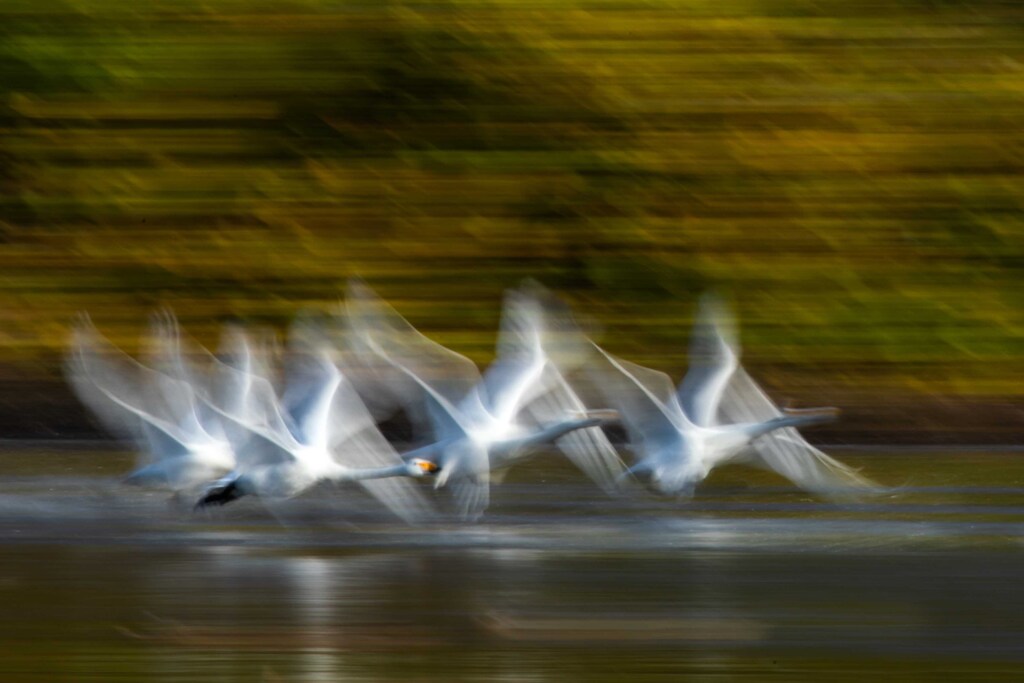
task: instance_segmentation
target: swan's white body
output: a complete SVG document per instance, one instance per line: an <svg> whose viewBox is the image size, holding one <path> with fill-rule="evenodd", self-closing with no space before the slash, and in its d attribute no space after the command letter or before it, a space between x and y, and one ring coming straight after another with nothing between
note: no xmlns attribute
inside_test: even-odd
<svg viewBox="0 0 1024 683"><path fill-rule="evenodd" d="M823 493L846 493L869 488L871 483L846 466L810 445L794 428L831 419L832 414L787 415L778 409L740 366L733 335L718 304L706 297L702 303L691 346L691 367L677 393L667 375L616 358L594 345L611 369L600 378L610 400L623 414L638 460L628 471L664 494L688 496L713 468L731 462L747 462L778 472L801 487Z"/></svg>
<svg viewBox="0 0 1024 683"><path fill-rule="evenodd" d="M440 469L435 485L453 489L459 513L466 518L478 518L488 506L491 471L506 469L541 446L578 431L590 433L562 446L574 461L604 484L611 484L618 461L614 451L597 428L602 419L583 416L584 407L543 351L540 308L526 297L511 292L505 303L498 357L482 378L470 360L429 340L360 283L350 285L348 301L349 322L357 345L365 352L385 361L394 373L382 384L414 414L423 401L433 429L434 443L406 454L436 462ZM528 405L541 428L528 428L518 421ZM565 405L580 416L566 419ZM592 445L604 441L605 450Z"/></svg>

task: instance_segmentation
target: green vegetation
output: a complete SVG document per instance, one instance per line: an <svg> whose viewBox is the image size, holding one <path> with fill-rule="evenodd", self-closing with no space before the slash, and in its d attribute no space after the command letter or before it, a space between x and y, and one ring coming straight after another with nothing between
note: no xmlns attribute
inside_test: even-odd
<svg viewBox="0 0 1024 683"><path fill-rule="evenodd" d="M678 374L685 365L685 345L694 296L709 286L730 293L740 313L747 359L770 386L785 386L793 397L857 407L888 400L929 413L971 405L1001 423L1017 418L1024 354L1021 259L1024 241L1024 10L1011 2L902 1L898 3L780 0L589 2L341 2L233 0L126 6L110 0L11 1L0 7L0 351L7 374L57 383L67 322L84 309L119 342L131 346L149 308L167 303L199 337L211 341L222 316L241 315L282 324L297 308L332 306L350 275L360 274L425 330L482 362L490 356L501 290L529 275L558 290L603 325L611 349Z"/></svg>

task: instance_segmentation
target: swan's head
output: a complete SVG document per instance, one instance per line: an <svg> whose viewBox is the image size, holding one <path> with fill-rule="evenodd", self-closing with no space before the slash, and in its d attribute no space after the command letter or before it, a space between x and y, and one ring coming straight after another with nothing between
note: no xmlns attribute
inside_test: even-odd
<svg viewBox="0 0 1024 683"><path fill-rule="evenodd" d="M419 458L413 458L408 463L408 468L411 475L417 477L421 477L431 475L435 475L440 471L440 467L435 462Z"/></svg>

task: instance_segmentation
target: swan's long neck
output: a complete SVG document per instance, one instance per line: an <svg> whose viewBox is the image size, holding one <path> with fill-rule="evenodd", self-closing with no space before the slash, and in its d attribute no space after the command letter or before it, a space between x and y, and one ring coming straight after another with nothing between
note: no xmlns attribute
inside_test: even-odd
<svg viewBox="0 0 1024 683"><path fill-rule="evenodd" d="M492 463L495 458L500 459L521 453L529 449L540 447L553 441L575 430L597 426L603 423L604 419L597 417L590 417L563 421L549 426L522 438L502 442L491 448Z"/></svg>
<svg viewBox="0 0 1024 683"><path fill-rule="evenodd" d="M744 433L752 440L776 430L788 427L800 427L829 422L834 420L836 416L829 414L782 416L760 423L743 425Z"/></svg>
<svg viewBox="0 0 1024 683"><path fill-rule="evenodd" d="M551 425L530 436L526 440L531 442L531 445L540 445L552 442L561 437L571 432L581 429L598 426L605 422L604 418L596 417L589 417L570 420L566 420L562 422Z"/></svg>
<svg viewBox="0 0 1024 683"><path fill-rule="evenodd" d="M744 423L721 426L707 429L708 439L703 450L705 457L710 457L713 462L720 463L749 447L754 440L777 430L789 427L800 427L834 420L834 415L816 414L814 415L782 416L758 423Z"/></svg>
<svg viewBox="0 0 1024 683"><path fill-rule="evenodd" d="M408 464L402 464L394 466L379 468L346 469L337 473L333 478L337 481L356 481L377 479L401 476L411 476L410 470Z"/></svg>

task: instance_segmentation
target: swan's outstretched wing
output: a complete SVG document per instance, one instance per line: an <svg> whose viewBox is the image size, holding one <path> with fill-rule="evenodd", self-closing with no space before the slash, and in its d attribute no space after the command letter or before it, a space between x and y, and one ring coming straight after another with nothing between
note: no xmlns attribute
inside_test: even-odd
<svg viewBox="0 0 1024 683"><path fill-rule="evenodd" d="M289 424L293 426L293 434L299 442L310 446L325 447L329 439L329 409L341 377L332 362L318 362L311 371L301 376L292 373L287 380L287 390L283 400L287 409L287 415L291 417Z"/></svg>
<svg viewBox="0 0 1024 683"><path fill-rule="evenodd" d="M292 461L304 445L295 436L296 429L282 409L276 393L270 381L215 360L211 365L211 389L201 394L202 398L217 414L224 432L235 452L239 471L245 471L260 466Z"/></svg>
<svg viewBox="0 0 1024 683"><path fill-rule="evenodd" d="M578 467L605 491L611 493L616 491L616 481L625 468L618 454L600 427L595 426L570 432L554 441L559 449ZM570 416L580 416L587 411L587 407L554 365L549 364L545 369L545 379L543 383L549 389L529 404L527 410L539 424L544 425L563 420Z"/></svg>
<svg viewBox="0 0 1024 683"><path fill-rule="evenodd" d="M674 386L667 375L612 356L593 343L596 354L589 371L593 382L601 390L611 407L619 411L634 443L640 443L647 452L676 447L680 432L691 427L677 399Z"/></svg>
<svg viewBox="0 0 1024 683"><path fill-rule="evenodd" d="M228 322L222 328L217 355L219 360L226 365L251 375L265 378L276 388L277 383L274 362L278 354L277 339L273 332L265 328L247 328L236 322Z"/></svg>
<svg viewBox="0 0 1024 683"><path fill-rule="evenodd" d="M398 360L422 382L429 384L435 392L452 404L457 404L480 380L480 374L474 363L467 358L431 340L419 332L392 307L374 294L367 286L358 281L353 281L349 285L346 303L350 325L359 343L370 341L387 357Z"/></svg>
<svg viewBox="0 0 1024 683"><path fill-rule="evenodd" d="M409 399L408 390L415 382L403 376L383 357L372 350L365 336L365 320L349 314L349 304L343 300L334 310L331 331L339 366L343 367L346 380L352 383L367 408L378 423L386 421L403 411L414 426L430 432L431 426L424 406ZM412 390L417 396L423 392L417 387Z"/></svg>
<svg viewBox="0 0 1024 683"><path fill-rule="evenodd" d="M502 425L511 424L525 405L548 389L544 385L545 369L549 363L542 346L543 326L543 313L536 301L512 289L505 295L496 358L484 374L476 405L467 406L463 409L474 408L482 404L492 418Z"/></svg>
<svg viewBox="0 0 1024 683"><path fill-rule="evenodd" d="M222 331L219 353L230 362L209 356L208 361L208 378L200 395L217 416L224 432L236 455L237 469L242 473L258 467L294 461L303 444L293 434L296 430L287 414L283 411L274 386L268 378L254 373L253 369L270 370L259 357L248 334L239 326L227 325Z"/></svg>
<svg viewBox="0 0 1024 683"><path fill-rule="evenodd" d="M426 380L417 373L415 360L406 361L405 354L388 353L370 334L363 341L370 352L384 359L399 373L400 379L393 387L408 387L406 399L410 412L424 405L434 427L436 445L458 443L467 447L454 450L448 446L437 450L436 459L441 468L435 482L438 487L451 482L450 488L460 515L467 519L477 519L489 505L489 465L486 450L469 447L465 442L474 425L463 410L485 411L483 404L467 405L472 400L480 401L477 386L472 387L468 395L456 406L435 386L435 382ZM416 396L419 400L410 400L409 395Z"/></svg>
<svg viewBox="0 0 1024 683"><path fill-rule="evenodd" d="M102 423L107 430L123 438L138 438L142 433L136 414L125 411L120 402L141 403L143 392L140 387L146 382L148 371L100 335L86 315L81 314L74 325L65 362L65 374L72 388L78 397ZM121 397L121 401L112 400L108 393ZM106 392L100 387L107 384L111 386Z"/></svg>
<svg viewBox="0 0 1024 683"><path fill-rule="evenodd" d="M534 327L542 330L541 343L545 356L566 376L590 360L593 352L591 343L585 331L595 329L592 321L582 323L565 302L533 280L525 280L516 292L518 297L528 303L528 316L524 316Z"/></svg>
<svg viewBox="0 0 1024 683"><path fill-rule="evenodd" d="M466 520L472 521L480 518L489 506L490 482L490 476L488 472L480 475L469 475L452 478L450 486L456 505L456 510L460 517Z"/></svg>
<svg viewBox="0 0 1024 683"><path fill-rule="evenodd" d="M207 403L199 398L208 390L211 373L207 370L216 362L216 358L201 344L182 330L172 311L165 308L151 314L149 333L146 341L144 358L146 365L187 384L193 389L195 413L201 427L215 440L224 441L223 431L218 415Z"/></svg>
<svg viewBox="0 0 1024 683"><path fill-rule="evenodd" d="M238 325L230 323L223 327L217 356L203 350L206 370L202 382L196 384L197 390L206 405L241 420L250 420L250 411L256 410L260 403L252 394L254 380L259 377L269 379L255 370L263 365L254 359L259 351L253 348L253 343L246 331ZM269 394L276 394L271 385ZM265 395L262 400L266 403Z"/></svg>
<svg viewBox="0 0 1024 683"><path fill-rule="evenodd" d="M377 356L385 361L391 370L381 381L387 384L387 391L415 412L421 399L428 402L439 440L466 434L470 426L458 407L466 397L475 392L481 376L472 361L428 339L416 330L390 306L380 299L361 282L354 281L349 284L347 303L348 318L353 343L359 351Z"/></svg>
<svg viewBox="0 0 1024 683"><path fill-rule="evenodd" d="M380 432L373 419L350 382L343 379L336 392L331 408L330 452L337 463L352 469L374 469L391 467L402 462L400 457ZM428 520L435 515L435 509L414 481L400 477L392 478L358 480L361 486L402 519L412 522Z"/></svg>
<svg viewBox="0 0 1024 683"><path fill-rule="evenodd" d="M290 355L282 403L291 420L295 437L303 444L328 449L331 438L331 407L336 391L342 380L341 374L332 358L332 349L320 329L309 321L298 321L293 324L289 339Z"/></svg>
<svg viewBox="0 0 1024 683"><path fill-rule="evenodd" d="M186 365L183 354L179 324L172 311L165 308L151 313L148 335L143 345L144 351L140 358L146 366L177 379L188 382L192 379L193 373Z"/></svg>
<svg viewBox="0 0 1024 683"><path fill-rule="evenodd" d="M537 283L528 280L519 289L507 294L503 322L502 337L499 343L499 355L517 355L532 362L536 369L528 391L522 397L528 413L541 425L549 425L582 416L588 408L566 379L566 374L586 361L590 345L563 304ZM554 442L572 462L608 492L615 490L615 481L623 469L621 459L599 426L569 432Z"/></svg>
<svg viewBox="0 0 1024 683"><path fill-rule="evenodd" d="M805 440L795 428L789 427L772 432L755 440L753 447L756 453L755 463L783 475L802 488L821 493L839 493L864 492L877 486L855 470L831 457ZM720 414L723 423L764 422L784 415L743 368L739 367L733 375L724 393Z"/></svg>
<svg viewBox="0 0 1024 683"><path fill-rule="evenodd" d="M224 432L235 454L237 472L248 472L259 467L282 464L296 461L296 454L301 447L291 436L290 432L270 429L266 425L247 421L237 416L219 412Z"/></svg>
<svg viewBox="0 0 1024 683"><path fill-rule="evenodd" d="M135 439L152 448L146 450L151 457L159 459L187 452L187 445L209 440L196 416L194 392L188 384L141 365L102 336L87 317L82 316L74 328L71 347L66 366L69 381L79 397L112 433Z"/></svg>
<svg viewBox="0 0 1024 683"><path fill-rule="evenodd" d="M724 305L714 296L707 294L701 298L690 345L689 369L679 389L679 399L686 416L696 425L707 427L714 425L723 394L733 373L739 365L739 352L735 337L734 326Z"/></svg>
<svg viewBox="0 0 1024 683"><path fill-rule="evenodd" d="M349 469L379 469L398 465L403 461L383 436L352 383L348 380L347 374L330 363L337 375L337 381L328 403L320 405L326 412L323 420L314 420L314 424L322 424L325 447L337 463ZM428 520L434 513L431 504L413 482L400 477L358 480L360 485L401 518L411 522ZM329 362L322 350L319 363Z"/></svg>
<svg viewBox="0 0 1024 683"><path fill-rule="evenodd" d="M264 360L262 343L254 342L243 328L229 324L223 329L218 358L207 354L207 376L198 392L204 402L220 415L230 417L235 425L241 425L247 429L251 427L278 442L285 448L292 449L302 445L295 435L299 431L289 414L283 409L274 385L266 375L274 370Z"/></svg>

